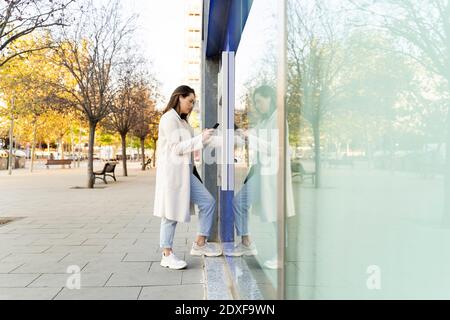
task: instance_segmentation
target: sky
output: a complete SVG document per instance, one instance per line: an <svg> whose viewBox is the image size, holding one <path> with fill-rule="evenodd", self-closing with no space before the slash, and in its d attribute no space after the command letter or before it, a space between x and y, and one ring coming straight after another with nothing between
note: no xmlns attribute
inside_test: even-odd
<svg viewBox="0 0 450 320"><path fill-rule="evenodd" d="M122 0L124 9L126 10L125 14L130 14L135 13L139 15L137 23L138 30L136 36L143 52L148 60L152 62L152 71L161 84L161 92L165 97L164 101L168 98L175 88L182 84L183 80L184 44L185 35L184 30L185 17L184 14L184 0Z"/></svg>
<svg viewBox="0 0 450 320"><path fill-rule="evenodd" d="M236 109L241 110L244 108L243 99L244 95L247 91L245 84L248 80L253 79L258 76L259 72L267 69L266 60L268 57L277 55L276 47L277 45L278 27L276 18L276 14L278 9L276 1L271 0L260 0L252 2L251 13L248 18L241 39L240 45L236 55Z"/></svg>
<svg viewBox="0 0 450 320"><path fill-rule="evenodd" d="M174 89L183 84L184 79L185 39L185 25L186 21L185 10L185 5L187 0L120 0L123 11L123 18L126 19L132 15L137 15L135 39L139 47L137 49L143 53L145 58L151 63L150 71L160 83L160 92L163 96L159 109L166 103ZM96 4L99 6L112 0L96 0Z"/></svg>
<svg viewBox="0 0 450 320"><path fill-rule="evenodd" d="M127 15L135 13L139 15L137 23L138 28L137 37L147 58L153 63L152 70L156 77L161 83L161 92L165 97L162 101L167 101L174 89L183 83L184 76L183 72L185 28L185 6L186 0L121 0ZM254 75L255 62L264 63L261 61L271 49L267 42L271 42L273 35L276 30L276 25L273 15L278 9L272 0L260 0L254 2L247 26L242 38L243 44L237 57L237 61L240 71L237 76L237 95L242 94L239 90L248 77Z"/></svg>

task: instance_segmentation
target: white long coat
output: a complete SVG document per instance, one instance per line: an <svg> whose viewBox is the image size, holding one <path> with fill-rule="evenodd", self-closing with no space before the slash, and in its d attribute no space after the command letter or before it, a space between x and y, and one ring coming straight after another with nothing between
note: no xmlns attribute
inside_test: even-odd
<svg viewBox="0 0 450 320"><path fill-rule="evenodd" d="M193 152L203 149L202 135L194 137L194 132L192 128L186 121L182 120L178 113L173 109L162 116L159 126L159 136L157 150L157 165L156 182L154 204L154 214L155 216L179 222L190 222L192 214L194 216L194 207L190 200L190 179L192 171L193 159Z"/></svg>
<svg viewBox="0 0 450 320"><path fill-rule="evenodd" d="M258 169L254 174L259 184L252 190L255 195L255 200L252 204L251 213L259 216L263 222L276 222L278 218L277 213L277 193L279 162L278 156L280 151L278 145L279 144L278 115L276 110L269 118L259 123L255 127L248 130L248 147L251 153L250 162L251 166L258 165ZM296 215L292 179L291 156L291 149L288 145L285 157L285 166L286 174L285 178L286 186L285 190L286 200L286 217L292 217ZM218 148L222 148L222 140L216 136L209 145ZM245 139L235 134L235 144L241 147L246 145ZM286 122L286 136L290 130Z"/></svg>
<svg viewBox="0 0 450 320"><path fill-rule="evenodd" d="M249 150L254 154L250 159L251 164L263 164L261 171L256 173L259 179L257 199L252 207L252 212L260 216L263 222L277 222L277 193L279 162L278 156L280 151L278 146L279 140L278 134L280 134L278 128L278 114L276 110L269 119L261 122L254 128L249 131ZM287 154L285 156L286 184L285 188L286 204L286 216L291 217L296 215L292 182L291 155L290 147L288 146ZM286 134L290 131L287 126Z"/></svg>

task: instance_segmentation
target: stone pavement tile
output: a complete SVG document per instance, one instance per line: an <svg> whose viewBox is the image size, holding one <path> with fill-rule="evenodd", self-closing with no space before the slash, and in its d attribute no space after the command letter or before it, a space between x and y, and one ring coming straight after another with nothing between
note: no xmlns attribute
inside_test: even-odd
<svg viewBox="0 0 450 320"><path fill-rule="evenodd" d="M103 230L106 229L124 229L126 227L127 223L109 223L107 224L100 224L97 226Z"/></svg>
<svg viewBox="0 0 450 320"><path fill-rule="evenodd" d="M157 252L148 252L144 253L128 253L123 260L125 262L156 262L161 260L161 253Z"/></svg>
<svg viewBox="0 0 450 320"><path fill-rule="evenodd" d="M49 254L45 253L37 254L30 254L16 253L12 253L14 254L9 254L9 255L0 260L0 262L4 263L5 262L20 262L24 263L29 262L57 262L64 258L69 253L53 253Z"/></svg>
<svg viewBox="0 0 450 320"><path fill-rule="evenodd" d="M129 228L144 228L151 225L149 221L132 221L126 226Z"/></svg>
<svg viewBox="0 0 450 320"><path fill-rule="evenodd" d="M58 253L62 252L69 253L98 253L104 249L104 246L62 246L56 245L52 247L45 251L45 253Z"/></svg>
<svg viewBox="0 0 450 320"><path fill-rule="evenodd" d="M61 190L70 186L81 185L82 181L80 175L85 173L85 168L77 170L52 172L42 171L42 176L35 175L29 181L30 190L29 194L22 192L16 196L10 184L7 189L0 185L0 192L15 197L6 197L7 201L0 204L0 209L8 208L12 215L21 216L23 212L27 212L28 218L0 229L0 245L6 242L8 249L15 244L9 240L19 239L15 246L50 247L42 253L0 252L0 263L5 272L15 275L25 275L33 270L40 270L39 277L29 286L54 286L54 288L34 288L38 289L55 289L54 295L61 293L58 297L71 296L77 299L90 296L96 299L109 296L114 298L126 288L110 287L114 291L97 289L103 285L104 276L111 275L112 284L131 283L135 285L132 299L136 299L144 285L166 285L167 281L184 282L196 282L203 269L202 258L194 259L188 258L189 270L173 273L169 270L156 268L160 260L159 236L160 230L160 219L152 217L152 202L151 195L145 203L141 201L143 195L153 194L154 173L136 171L129 184L118 184L110 187L107 191L97 189L95 194L90 190L62 191L56 194L50 192L57 187ZM195 236L196 221L195 216L191 224L180 224L177 230L175 243L176 254L182 259L190 249L190 243ZM80 265L82 280L84 273L88 278L91 274L104 275L86 279L88 285L96 286L74 293L64 288L64 280L70 276L65 269L70 265ZM58 207L53 210L55 198L61 197ZM15 188L20 188L22 183L17 179ZM123 194L127 194L127 202L121 198ZM149 272L153 262L155 271ZM150 186L148 191L142 185ZM165 283L157 284L164 279Z"/></svg>
<svg viewBox="0 0 450 320"><path fill-rule="evenodd" d="M81 239L113 239L118 234L116 233L80 233L76 234L72 234L67 237L67 239L76 239L74 240Z"/></svg>
<svg viewBox="0 0 450 320"><path fill-rule="evenodd" d="M16 274L40 273L63 274L67 274L68 268L75 265L82 269L87 265L87 261L79 264L61 263L56 263L44 261L38 262L30 262L24 264L18 268L13 270L11 273Z"/></svg>
<svg viewBox="0 0 450 320"><path fill-rule="evenodd" d="M193 285L165 286L160 286L144 287L139 297L139 300L205 300L205 290L203 285L195 284Z"/></svg>
<svg viewBox="0 0 450 320"><path fill-rule="evenodd" d="M9 273L14 270L21 266L23 264L21 263L14 262L4 263L0 262L0 273Z"/></svg>
<svg viewBox="0 0 450 320"><path fill-rule="evenodd" d="M20 238L22 236L19 234L11 234L5 233L7 234L0 234L0 243L7 240L11 240Z"/></svg>
<svg viewBox="0 0 450 320"><path fill-rule="evenodd" d="M15 228L8 227L6 226L2 226L0 229L0 233L1 235L6 234L14 234L11 232L15 230Z"/></svg>
<svg viewBox="0 0 450 320"><path fill-rule="evenodd" d="M151 263L147 262L105 262L92 262L87 265L82 271L84 273L98 273L105 272L110 273L126 272L145 273L149 271Z"/></svg>
<svg viewBox="0 0 450 320"><path fill-rule="evenodd" d="M124 223L128 225L130 222L131 224L132 218L130 217L121 215L117 215L112 219L112 223L118 223L116 224ZM131 209L132 207L130 206L129 208Z"/></svg>
<svg viewBox="0 0 450 320"><path fill-rule="evenodd" d="M192 257L189 253L185 255L185 260L188 264L188 268L191 269L203 269L204 265L204 259L203 257L193 256Z"/></svg>
<svg viewBox="0 0 450 320"><path fill-rule="evenodd" d="M71 234L69 233L52 233L50 234L36 234L30 235L32 234L27 234L17 235L20 236L16 239L24 239L36 241L39 240L61 239L65 239Z"/></svg>
<svg viewBox="0 0 450 320"><path fill-rule="evenodd" d="M99 233L101 232L101 228L99 227L97 228L86 228L70 230L69 231L72 235L87 234L92 234L90 233L96 234L94 233ZM108 233L115 233L113 232L105 232Z"/></svg>
<svg viewBox="0 0 450 320"><path fill-rule="evenodd" d="M202 269L189 269L182 271L182 283L183 285L188 284L203 284L205 283L205 279L204 272Z"/></svg>
<svg viewBox="0 0 450 320"><path fill-rule="evenodd" d="M3 244L1 245L0 246L0 253L42 253L49 249L51 247L49 246L19 246L13 245Z"/></svg>
<svg viewBox="0 0 450 320"><path fill-rule="evenodd" d="M145 228L146 227L126 227L121 231L129 233L143 233L143 232Z"/></svg>
<svg viewBox="0 0 450 320"><path fill-rule="evenodd" d="M139 233L143 232L144 228L145 227L139 228L135 228L137 227L130 228L122 226L103 225L103 226L100 227L100 232L109 233L127 232L132 233Z"/></svg>
<svg viewBox="0 0 450 320"><path fill-rule="evenodd" d="M19 224L17 223L14 225L15 231L20 232L24 232L31 231L35 229L45 229L45 225L43 224ZM13 226L11 223L9 226Z"/></svg>
<svg viewBox="0 0 450 320"><path fill-rule="evenodd" d="M122 232L115 234L115 235L114 239L138 239L140 235L143 235L143 233L135 233Z"/></svg>
<svg viewBox="0 0 450 320"><path fill-rule="evenodd" d="M112 245L112 246L116 245L120 246L121 245L127 246L125 245L134 245L137 239L130 238L128 239L87 239L84 243L83 241L83 245Z"/></svg>
<svg viewBox="0 0 450 320"><path fill-rule="evenodd" d="M98 262L121 262L126 255L121 253L117 254L108 254L104 253L104 254L99 253L95 254L91 253L72 253L67 255L64 259L60 260L61 263L72 264L79 264L83 262L91 262L89 263Z"/></svg>
<svg viewBox="0 0 450 320"><path fill-rule="evenodd" d="M159 245L157 244L152 245L154 246L131 245L106 245L104 249L100 252L103 253L123 253L121 252L130 253L137 253L154 252L159 251Z"/></svg>
<svg viewBox="0 0 450 320"><path fill-rule="evenodd" d="M181 271L170 270L166 272L141 272L139 273L126 271L115 273L112 276L108 281L106 285L108 287L130 287L160 285L181 285L181 281L182 275Z"/></svg>
<svg viewBox="0 0 450 320"><path fill-rule="evenodd" d="M34 241L30 244L34 246L37 245L41 245L52 246L56 245L69 246L78 246L83 244L87 239L88 238L74 239L42 239L42 238Z"/></svg>
<svg viewBox="0 0 450 320"><path fill-rule="evenodd" d="M112 218L99 217L93 220L94 221L97 223L101 224L105 225L103 224L108 224L112 222Z"/></svg>
<svg viewBox="0 0 450 320"><path fill-rule="evenodd" d="M79 229L83 228L87 226L87 223L70 223L67 221L65 221L61 223L52 223L40 226L40 228L51 229L65 229L69 230L70 229Z"/></svg>
<svg viewBox="0 0 450 320"><path fill-rule="evenodd" d="M160 234L159 232L157 233L142 233L140 234L135 238L140 239L148 239L153 240L159 242L160 238Z"/></svg>
<svg viewBox="0 0 450 320"><path fill-rule="evenodd" d="M77 232L77 229L70 230L64 229L28 229L30 230L22 231L16 231L9 233L12 234L18 234L22 235L26 234L27 235L38 235L57 234L62 234L67 233L65 234L73 233Z"/></svg>
<svg viewBox="0 0 450 320"><path fill-rule="evenodd" d="M146 227L145 228L143 232L146 233L159 233L160 231L160 225L150 225ZM180 226L177 226L177 231L181 231L180 228Z"/></svg>
<svg viewBox="0 0 450 320"><path fill-rule="evenodd" d="M102 287L100 288L83 288L79 290L70 290L65 288L56 296L55 300L137 300L139 295L141 291L140 287L117 288L111 287Z"/></svg>
<svg viewBox="0 0 450 320"><path fill-rule="evenodd" d="M24 288L40 276L40 274L0 274L0 288L20 288ZM4 291L6 290L2 289L0 291Z"/></svg>
<svg viewBox="0 0 450 320"><path fill-rule="evenodd" d="M71 274L43 274L27 286L33 288L37 287L44 288L59 288L66 287L69 278ZM81 288L90 287L103 287L111 276L113 274L107 273L95 273L97 274L80 273L80 280Z"/></svg>
<svg viewBox="0 0 450 320"><path fill-rule="evenodd" d="M136 243L135 244L136 246L149 247L157 246L160 244L160 240L159 237L156 239L137 239ZM185 238L179 239L181 238L175 238L173 243L175 247L176 246L183 246L187 244L187 242Z"/></svg>
<svg viewBox="0 0 450 320"><path fill-rule="evenodd" d="M0 290L0 300L52 300L61 290L61 288L9 288L6 290Z"/></svg>

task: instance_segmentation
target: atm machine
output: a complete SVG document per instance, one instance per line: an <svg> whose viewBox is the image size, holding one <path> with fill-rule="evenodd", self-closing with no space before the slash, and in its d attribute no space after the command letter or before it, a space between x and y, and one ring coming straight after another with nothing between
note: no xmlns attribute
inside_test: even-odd
<svg viewBox="0 0 450 320"><path fill-rule="evenodd" d="M219 132L222 148L217 149L217 156L218 164L217 177L219 193L218 207L219 211L219 230L222 242L234 242L234 215L232 205L234 194L234 176L235 178L234 151L235 101L235 52L222 52L222 66L218 76L218 122L220 123Z"/></svg>

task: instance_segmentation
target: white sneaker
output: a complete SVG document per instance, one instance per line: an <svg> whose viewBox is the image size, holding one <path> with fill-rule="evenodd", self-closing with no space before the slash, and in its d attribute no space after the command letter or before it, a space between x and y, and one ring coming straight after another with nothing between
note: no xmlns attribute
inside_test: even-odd
<svg viewBox="0 0 450 320"><path fill-rule="evenodd" d="M235 257L250 256L256 256L258 253L256 248L254 244L249 244L251 245L247 246L242 243L240 243L240 244L236 246L231 250L225 252L226 257L227 256Z"/></svg>
<svg viewBox="0 0 450 320"><path fill-rule="evenodd" d="M184 269L187 267L187 263L185 261L181 260L172 253L170 256L164 256L166 255L162 254L161 266L167 268L175 270L179 270Z"/></svg>
<svg viewBox="0 0 450 320"><path fill-rule="evenodd" d="M274 270L281 269L281 267L277 259L271 259L273 260L268 260L264 263L264 267L268 269Z"/></svg>
<svg viewBox="0 0 450 320"><path fill-rule="evenodd" d="M191 255L194 256L202 256L213 257L217 257L222 255L222 250L217 248L216 246L205 241L205 245L201 247L195 242L194 241L191 251Z"/></svg>

